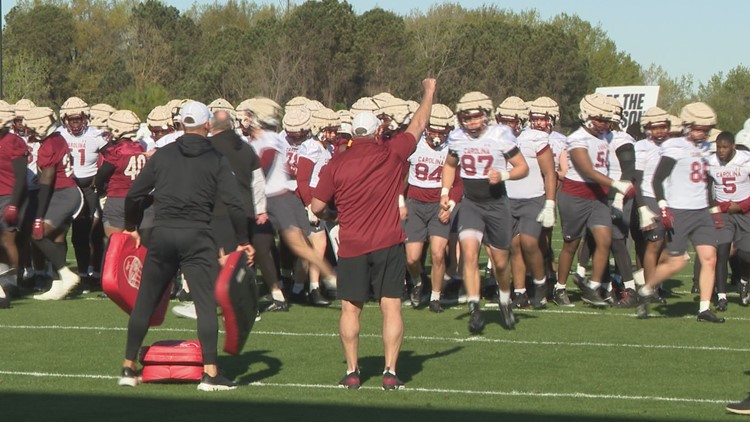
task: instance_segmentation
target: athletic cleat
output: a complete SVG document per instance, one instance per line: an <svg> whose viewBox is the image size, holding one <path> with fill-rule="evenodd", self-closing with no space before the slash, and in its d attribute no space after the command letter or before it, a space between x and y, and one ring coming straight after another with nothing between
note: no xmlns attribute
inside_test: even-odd
<svg viewBox="0 0 750 422"><path fill-rule="evenodd" d="M516 321L513 312L513 308L512 304L503 304L501 303L499 307L501 314L501 322L504 328L510 330L515 328Z"/></svg>
<svg viewBox="0 0 750 422"><path fill-rule="evenodd" d="M696 319L700 322L725 323L725 319L724 318L718 317L710 310L706 310L704 311L699 313Z"/></svg>
<svg viewBox="0 0 750 422"><path fill-rule="evenodd" d="M198 385L197 389L201 391L220 391L233 390L237 388L237 384L234 382L226 378L220 373L213 377L204 372L202 375L200 384Z"/></svg>
<svg viewBox="0 0 750 422"><path fill-rule="evenodd" d="M429 310L434 313L439 313L443 312L443 309L441 305L439 300L429 301Z"/></svg>
<svg viewBox="0 0 750 422"><path fill-rule="evenodd" d="M338 383L339 387L351 390L355 390L360 388L360 377L359 370L357 370L348 374Z"/></svg>
<svg viewBox="0 0 750 422"><path fill-rule="evenodd" d="M382 388L386 391L397 390L405 388L404 382L397 378L396 374L392 373L386 367L386 371L383 376L383 381Z"/></svg>
<svg viewBox="0 0 750 422"><path fill-rule="evenodd" d="M11 307L11 303L9 299L6 297L2 298L0 298L0 309L7 309Z"/></svg>
<svg viewBox="0 0 750 422"><path fill-rule="evenodd" d="M532 302L534 309L542 309L546 308L547 298L547 290L546 285L540 285L534 284L534 294Z"/></svg>
<svg viewBox="0 0 750 422"><path fill-rule="evenodd" d="M649 316L649 303L653 302L653 297L655 294L644 296L640 292L636 294L638 299L637 302L637 319L647 319Z"/></svg>
<svg viewBox="0 0 750 422"><path fill-rule="evenodd" d="M481 310L479 308L479 302L469 302L470 318L468 326L470 333L475 334L479 334L483 330L485 323Z"/></svg>
<svg viewBox="0 0 750 422"><path fill-rule="evenodd" d="M691 294L699 294L700 292L699 284L697 280L694 280L691 289Z"/></svg>
<svg viewBox="0 0 750 422"><path fill-rule="evenodd" d="M739 291L740 298L740 302L743 306L747 306L750 305L750 283L744 283L740 282L738 287Z"/></svg>
<svg viewBox="0 0 750 422"><path fill-rule="evenodd" d="M33 298L39 300L63 300L80 282L80 277L68 269L68 271L60 270L60 280L52 280L52 287L48 291L38 295L34 295Z"/></svg>
<svg viewBox="0 0 750 422"><path fill-rule="evenodd" d="M308 294L303 290L298 293L294 293L293 291L290 291L287 296L289 301L296 304L307 304L309 299Z"/></svg>
<svg viewBox="0 0 750 422"><path fill-rule="evenodd" d="M513 307L521 309L527 308L531 306L527 293L515 293L515 291L512 295L512 300L511 302Z"/></svg>
<svg viewBox="0 0 750 422"><path fill-rule="evenodd" d="M137 371L127 367L123 367L121 370L121 374L118 383L119 386L136 387L140 381L140 377L138 375Z"/></svg>
<svg viewBox="0 0 750 422"><path fill-rule="evenodd" d="M573 272L572 275L573 276L573 280L576 285L580 289L587 284L587 278L578 274L579 273Z"/></svg>
<svg viewBox="0 0 750 422"><path fill-rule="evenodd" d="M584 302L597 307L606 307L607 303L602 299L597 290L593 289L586 284L582 284L578 286L581 290L581 298Z"/></svg>
<svg viewBox="0 0 750 422"><path fill-rule="evenodd" d="M265 308L264 312L288 312L289 309L288 304L286 301L281 301L273 300L272 303Z"/></svg>
<svg viewBox="0 0 750 422"><path fill-rule="evenodd" d="M421 305L422 297L423 283L419 282L413 286L410 295L410 301L413 308L417 308Z"/></svg>
<svg viewBox="0 0 750 422"><path fill-rule="evenodd" d="M611 290L601 289L601 297L604 302L610 306L613 306L617 304L617 295L616 291L613 287Z"/></svg>
<svg viewBox="0 0 750 422"><path fill-rule="evenodd" d="M553 300L558 306L565 307L574 307L575 305L571 303L569 298L566 292L566 289L555 289L553 292Z"/></svg>
<svg viewBox="0 0 750 422"><path fill-rule="evenodd" d="M732 413L746 415L750 415L750 396L741 402L734 403L730 403L726 405L726 410Z"/></svg>
<svg viewBox="0 0 750 422"><path fill-rule="evenodd" d="M331 302L323 296L322 292L321 292L320 288L316 288L309 292L308 297L310 303L314 306L330 306Z"/></svg>
<svg viewBox="0 0 750 422"><path fill-rule="evenodd" d="M722 312L727 311L728 307L728 301L726 298L722 298L717 301L716 307L716 311Z"/></svg>
<svg viewBox="0 0 750 422"><path fill-rule="evenodd" d="M638 302L638 296L636 290L629 288L627 288L623 291L620 299L615 306L619 308L632 308L637 306Z"/></svg>

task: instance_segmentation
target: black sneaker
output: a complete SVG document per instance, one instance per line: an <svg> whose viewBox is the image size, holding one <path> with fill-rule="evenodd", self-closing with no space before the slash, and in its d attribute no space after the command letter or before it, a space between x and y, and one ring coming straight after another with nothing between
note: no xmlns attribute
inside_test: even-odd
<svg viewBox="0 0 750 422"><path fill-rule="evenodd" d="M700 292L699 284L697 280L693 280L693 284L691 288L691 294L699 294Z"/></svg>
<svg viewBox="0 0 750 422"><path fill-rule="evenodd" d="M738 287L740 298L740 302L743 306L747 306L750 305L750 283L744 283L740 282Z"/></svg>
<svg viewBox="0 0 750 422"><path fill-rule="evenodd" d="M716 307L716 311L722 312L727 311L728 307L728 301L726 298L722 298L717 301Z"/></svg>
<svg viewBox="0 0 750 422"><path fill-rule="evenodd" d="M700 322L725 323L725 319L721 317L717 317L711 310L706 310L704 311L699 313L696 319Z"/></svg>
<svg viewBox="0 0 750 422"><path fill-rule="evenodd" d="M11 307L11 303L9 298L7 297L3 297L5 298L0 298L0 309L7 309Z"/></svg>
<svg viewBox="0 0 750 422"><path fill-rule="evenodd" d="M137 371L127 367L122 367L120 377L118 381L118 385L121 386L136 387L140 380L140 378L138 374Z"/></svg>
<svg viewBox="0 0 750 422"><path fill-rule="evenodd" d="M484 327L485 323L481 310L479 308L479 302L469 302L470 318L468 326L469 330L472 334L476 334L481 333Z"/></svg>
<svg viewBox="0 0 750 422"><path fill-rule="evenodd" d="M580 284L576 283L581 291L581 298L584 302L597 307L606 307L607 303L602 299L597 290L591 288L585 283Z"/></svg>
<svg viewBox="0 0 750 422"><path fill-rule="evenodd" d="M310 303L315 306L328 306L332 303L324 297L319 287L309 292L308 297Z"/></svg>
<svg viewBox="0 0 750 422"><path fill-rule="evenodd" d="M355 390L360 388L360 375L358 370L348 374L338 383L339 387L351 390Z"/></svg>
<svg viewBox="0 0 750 422"><path fill-rule="evenodd" d="M419 282L413 286L410 295L410 301L413 308L417 308L421 305L422 297L423 283Z"/></svg>
<svg viewBox="0 0 750 422"><path fill-rule="evenodd" d="M516 321L513 312L513 304L502 304L502 302L499 306L501 314L501 322L504 328L509 329L509 330L514 329Z"/></svg>
<svg viewBox="0 0 750 422"><path fill-rule="evenodd" d="M303 290L298 293L294 293L293 291L290 291L288 295L284 295L287 296L289 301L296 304L307 304L309 299L308 294Z"/></svg>
<svg viewBox="0 0 750 422"><path fill-rule="evenodd" d="M638 302L638 296L635 290L630 288L626 288L626 289L622 291L621 297L615 306L619 308L632 308L637 306Z"/></svg>
<svg viewBox="0 0 750 422"><path fill-rule="evenodd" d="M571 303L569 298L566 292L566 289L555 289L553 292L553 300L558 306L565 307L574 307L575 305Z"/></svg>
<svg viewBox="0 0 750 422"><path fill-rule="evenodd" d="M534 287L534 294L532 302L534 309L542 309L546 308L547 298L547 290L546 285L542 284L539 285L535 284Z"/></svg>
<svg viewBox="0 0 750 422"><path fill-rule="evenodd" d="M726 410L732 413L739 414L750 415L750 396L743 401L735 403L730 403L726 405Z"/></svg>
<svg viewBox="0 0 750 422"><path fill-rule="evenodd" d="M618 303L616 290L613 287L611 290L607 290L603 288L601 290L601 297L602 299L607 305L612 306L616 305Z"/></svg>
<svg viewBox="0 0 750 422"><path fill-rule="evenodd" d="M531 306L528 296L525 292L523 293L518 293L514 292L512 295L512 300L511 302L513 307L521 309L527 308Z"/></svg>
<svg viewBox="0 0 750 422"><path fill-rule="evenodd" d="M434 313L439 313L443 312L443 309L441 305L439 300L434 300L429 302L429 310Z"/></svg>
<svg viewBox="0 0 750 422"><path fill-rule="evenodd" d="M213 377L204 372L202 375L201 381L197 388L198 390L203 391L219 391L232 390L237 388L237 384L234 382L226 378L220 373Z"/></svg>
<svg viewBox="0 0 750 422"><path fill-rule="evenodd" d="M289 309L288 304L286 301L281 301L273 300L271 304L267 306L264 310L264 312L288 312Z"/></svg>
<svg viewBox="0 0 750 422"><path fill-rule="evenodd" d="M405 388L404 382L397 378L396 374L392 373L387 369L383 376L383 381L382 386L383 390L388 391L393 390L397 390Z"/></svg>

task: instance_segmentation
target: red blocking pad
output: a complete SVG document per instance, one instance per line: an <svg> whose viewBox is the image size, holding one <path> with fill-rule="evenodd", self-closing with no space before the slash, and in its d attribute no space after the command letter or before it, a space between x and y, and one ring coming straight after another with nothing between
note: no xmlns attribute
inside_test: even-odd
<svg viewBox="0 0 750 422"><path fill-rule="evenodd" d="M184 365L203 366L201 346L198 340L165 340L159 341L150 346L145 346L141 348L139 360L143 366L151 365Z"/></svg>
<svg viewBox="0 0 750 422"><path fill-rule="evenodd" d="M141 381L145 383L168 383L191 382L197 382L201 380L204 366L165 365L147 365L142 368L141 377Z"/></svg>
<svg viewBox="0 0 750 422"><path fill-rule="evenodd" d="M247 266L246 256L243 252L235 251L229 255L215 282L215 299L222 310L225 328L224 352L235 356L241 352L253 327L258 309L258 294L255 279L255 272Z"/></svg>
<svg viewBox="0 0 750 422"><path fill-rule="evenodd" d="M142 271L147 251L143 246L135 248L135 241L130 235L122 233L114 233L110 238L108 248L106 252L102 274L102 288L109 298L128 314L132 312L137 296L141 280ZM171 288L170 284L157 308L152 315L149 326L157 326L163 323L167 310Z"/></svg>

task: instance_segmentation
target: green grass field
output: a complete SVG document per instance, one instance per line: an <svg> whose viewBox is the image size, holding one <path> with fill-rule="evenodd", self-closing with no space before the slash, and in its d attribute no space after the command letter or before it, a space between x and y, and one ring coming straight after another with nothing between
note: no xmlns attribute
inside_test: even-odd
<svg viewBox="0 0 750 422"><path fill-rule="evenodd" d="M139 385L135 390L115 385L124 349L127 316L110 301L91 294L59 302L37 302L29 297L13 301L13 309L0 311L0 421L85 420L123 421L288 420L485 420L644 421L648 420L705 421L739 419L725 412L724 403L743 399L750 383L750 347L746 342L750 309L739 306L737 293L731 292L726 324L696 323L697 303L689 292L690 278L685 272L666 284L676 293L667 306L652 307L654 317L645 321L634 318L634 310L596 309L582 305L573 286L570 293L577 306L568 310L549 305L546 311L517 311L518 326L513 332L501 328L498 308L485 308L488 324L482 336L470 336L467 329L468 314L465 306L450 308L440 315L404 307L405 335L397 373L407 384L405 391L383 392L380 387L383 362L379 311L374 303L365 308L360 352L363 388L355 392L335 388L346 367L337 334L339 303L327 309L295 306L287 313L263 314L240 357L219 356L224 372L244 385L233 392L201 393L193 385ZM162 339L197 339L194 321L179 319L169 313L164 324L151 330L145 341L149 344Z"/></svg>

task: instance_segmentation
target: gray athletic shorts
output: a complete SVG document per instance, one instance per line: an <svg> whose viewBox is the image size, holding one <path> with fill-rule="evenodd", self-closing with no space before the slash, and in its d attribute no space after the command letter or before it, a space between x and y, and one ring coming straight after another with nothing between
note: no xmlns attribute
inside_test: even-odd
<svg viewBox="0 0 750 422"><path fill-rule="evenodd" d="M11 232L18 231L21 224L23 223L26 210L26 202L19 207L18 208L18 221L16 226L11 226L7 225L3 218L0 218L0 232ZM6 196L0 196L0 213L4 210L6 206L10 204L11 200L11 194Z"/></svg>
<svg viewBox="0 0 750 422"><path fill-rule="evenodd" d="M586 229L590 230L598 226L612 228L611 212L609 206L606 202L578 197L562 192L558 192L558 205L564 241L569 242L573 240L581 238L585 233Z"/></svg>
<svg viewBox="0 0 750 422"><path fill-rule="evenodd" d="M635 202L631 199L627 199L624 204L622 214L623 214L622 218L612 219L612 239L627 239L628 237L630 225L630 218L632 214L633 202ZM613 200L608 201L611 209Z"/></svg>
<svg viewBox="0 0 750 422"><path fill-rule="evenodd" d="M736 229L734 239L733 238L734 245L737 249L750 252L750 215L744 214L733 214L729 217Z"/></svg>
<svg viewBox="0 0 750 422"><path fill-rule="evenodd" d="M78 214L81 210L83 205L83 196L81 190L77 187L71 187L67 188L54 190L48 208L44 217L45 222L54 228L67 227Z"/></svg>
<svg viewBox="0 0 750 422"><path fill-rule="evenodd" d="M467 231L477 231L483 234L483 243L495 249L509 249L512 236L512 217L511 219L507 198L503 198L483 203L477 203L465 197L461 203L461 209L458 215L458 228L459 238Z"/></svg>
<svg viewBox="0 0 750 422"><path fill-rule="evenodd" d="M103 224L106 226L119 229L125 229L125 212L124 207L125 201L125 197L108 197L103 208Z"/></svg>
<svg viewBox="0 0 750 422"><path fill-rule="evenodd" d="M545 203L545 196L541 196L536 198L520 198L516 199L512 198L508 199L510 211L513 221L512 235L515 236L522 234L530 236L535 238L539 238L543 229L543 225L536 220Z"/></svg>
<svg viewBox="0 0 750 422"><path fill-rule="evenodd" d="M706 245L717 246L718 238L719 233L714 225L713 219L708 209L692 210L686 210L670 209L673 216L673 230L667 235L666 247L671 256L679 256L684 254L688 249L688 238L694 246L701 245Z"/></svg>
<svg viewBox="0 0 750 422"><path fill-rule="evenodd" d="M400 298L403 292L404 278L406 271L406 262L404 244L399 244L354 257L339 257L337 269L338 275L337 298L353 302L364 302L368 300L370 291L376 300L382 297L391 298Z"/></svg>
<svg viewBox="0 0 750 422"><path fill-rule="evenodd" d="M647 207L656 215L655 221L656 226L654 229L650 230L643 231L644 237L647 241L653 242L665 239L666 232L661 222L660 215L660 210L656 199L649 197L644 197L644 202ZM638 214L636 211L636 215L640 218Z"/></svg>
<svg viewBox="0 0 750 422"><path fill-rule="evenodd" d="M297 195L291 192L267 198L267 211L271 222L276 230L280 232L287 229L294 227L301 229L306 237L310 234L310 225L303 203Z"/></svg>
<svg viewBox="0 0 750 422"><path fill-rule="evenodd" d="M408 217L403 224L407 239L405 243L414 242L424 242L430 236L437 236L445 239L449 239L451 224L451 220L446 224L441 223L438 218L440 207L440 203L427 203L408 198L406 204L408 211ZM455 210L451 214L455 214Z"/></svg>

